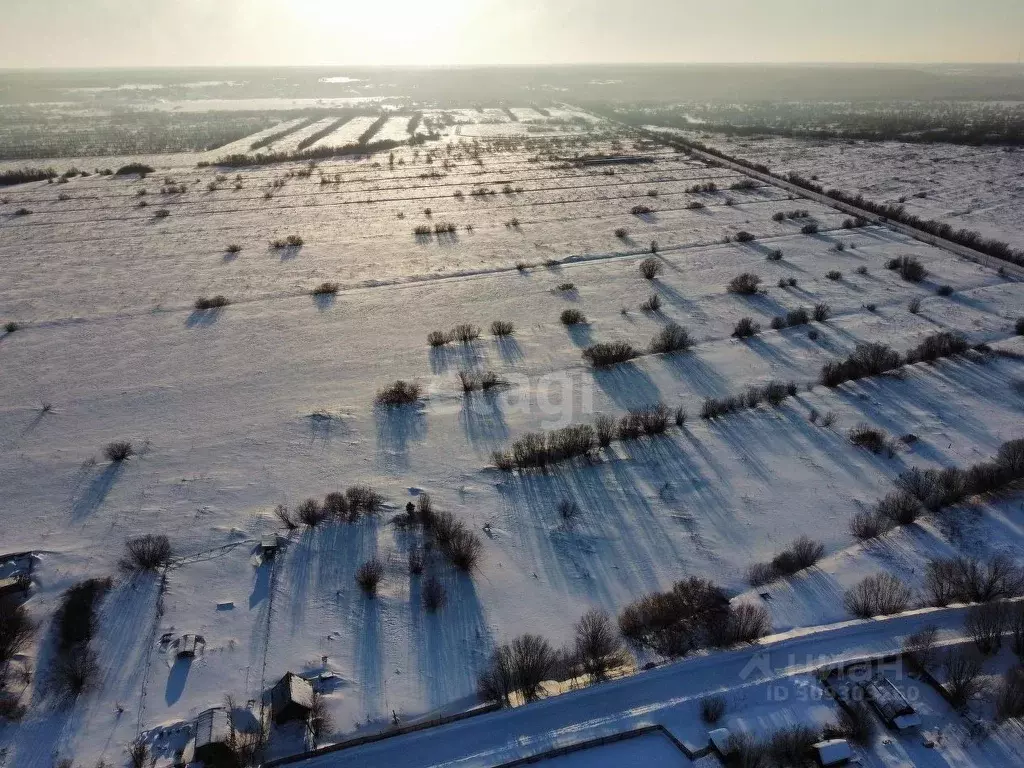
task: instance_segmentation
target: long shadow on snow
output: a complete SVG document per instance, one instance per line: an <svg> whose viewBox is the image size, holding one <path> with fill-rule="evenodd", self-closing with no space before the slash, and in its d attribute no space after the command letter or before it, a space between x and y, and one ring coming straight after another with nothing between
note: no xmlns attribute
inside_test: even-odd
<svg viewBox="0 0 1024 768"><path fill-rule="evenodd" d="M480 353L473 342L464 343L457 342L436 347L430 347L429 352L429 360L432 373L436 374L443 373L451 368L468 369L477 367L481 359Z"/></svg>
<svg viewBox="0 0 1024 768"><path fill-rule="evenodd" d="M368 597L360 593L355 604L351 617L351 626L356 632L354 652L354 662L360 686L360 703L368 720L375 720L385 713L383 707L386 696L384 677L384 647L382 631L382 614L385 609L381 597ZM358 590L353 583L352 588Z"/></svg>
<svg viewBox="0 0 1024 768"><path fill-rule="evenodd" d="M504 336L495 339L495 344L502 360L508 363L515 363L525 358L521 347L517 341L511 336Z"/></svg>
<svg viewBox="0 0 1024 768"><path fill-rule="evenodd" d="M446 566L435 569L435 573L448 595L444 607L434 613L423 611L419 589L410 592L413 632L421 681L425 686L426 700L430 708L442 707L474 693L479 673L483 670L494 647L494 642L471 576Z"/></svg>
<svg viewBox="0 0 1024 768"><path fill-rule="evenodd" d="M664 354L659 357L664 365L678 377L688 383L689 387L699 394L708 397L725 395L732 393L732 383L720 374L696 353L691 352L686 354L679 353L673 354Z"/></svg>
<svg viewBox="0 0 1024 768"><path fill-rule="evenodd" d="M103 503L113 486L124 470L124 462L111 462L105 466L99 474L95 475L86 488L72 498L71 509L72 517L78 519L95 513Z"/></svg>
<svg viewBox="0 0 1024 768"><path fill-rule="evenodd" d="M214 325L220 318L222 313L219 308L204 310L193 310L186 319L185 326L188 328L195 328L208 327Z"/></svg>
<svg viewBox="0 0 1024 768"><path fill-rule="evenodd" d="M643 369L631 361L600 369L594 369L592 373L595 382L609 397L615 404L624 409L632 409L639 408L660 402L661 398L658 388Z"/></svg>
<svg viewBox="0 0 1024 768"><path fill-rule="evenodd" d="M494 392L483 392L479 393L465 393L459 415L459 420L471 446L492 449L499 447L501 443L507 439L509 432L503 413L500 399Z"/></svg>
<svg viewBox="0 0 1024 768"><path fill-rule="evenodd" d="M418 405L392 407L377 407L374 412L377 431L377 464L386 471L392 473L400 473L409 469L408 451L410 442L423 440L426 434L426 420L422 407Z"/></svg>

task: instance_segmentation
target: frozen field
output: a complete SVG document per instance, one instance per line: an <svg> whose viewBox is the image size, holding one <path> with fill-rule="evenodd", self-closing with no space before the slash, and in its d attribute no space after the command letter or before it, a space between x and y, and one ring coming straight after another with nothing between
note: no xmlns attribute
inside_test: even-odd
<svg viewBox="0 0 1024 768"><path fill-rule="evenodd" d="M1001 147L976 147L949 144L792 139L766 136L749 138L731 137L694 131L682 133L735 157L767 165L773 172L784 173L794 171L806 178L816 177L825 188L836 187L883 203L902 203L910 214L971 229L1018 248L1024 246L1024 153ZM676 129L656 129L672 132Z"/></svg>
<svg viewBox="0 0 1024 768"><path fill-rule="evenodd" d="M601 138L584 148L555 146L542 137L506 142L449 137L387 156L322 163L305 179L298 164L245 169L237 191L233 171L185 166L167 171L189 191L162 196L164 171L145 179L92 177L6 188L0 212L0 321L22 324L0 338L0 519L4 550L40 553L29 610L43 625L26 721L0 731L9 765L49 768L55 754L85 765L121 761L131 739L187 722L228 695L249 708L286 671L326 677L334 726L324 741L474 704L477 676L495 645L529 631L563 644L579 616L594 606L616 615L629 601L690 574L712 578L738 599L768 606L775 632L843 621L842 591L865 575L889 570L917 586L925 560L939 553L1020 553L1024 531L1020 492L976 501L955 525L938 515L866 545L854 542L847 521L887 492L907 467L964 466L991 456L1003 441L1022 436L1024 345L1013 329L1024 302L1024 284L882 228L841 229L844 215L770 187L730 190L742 177L660 147L648 152L653 162L604 168L562 162L576 152L628 152ZM155 575L121 576L104 602L97 638L103 685L65 708L50 707L43 681L53 641L46 631L61 592L82 577L115 574L127 537L166 533L177 555L162 594ZM523 434L659 403L686 408L690 420L661 436L612 444L592 461L561 464L546 473L501 473L490 454ZM422 535L392 519L423 492L466 523L484 542L480 565L468 575L432 556L427 567L447 589L447 604L436 614L422 609L422 576L409 575L408 554ZM847 355L859 342L885 342L901 352L945 329L1004 353L958 357L828 389L813 383L823 363ZM387 498L380 515L286 532L271 511L357 484L371 485ZM697 344L685 355L646 355L607 370L593 370L580 355L593 342L624 340L642 348L671 320L689 329ZM821 540L828 554L813 570L751 590L745 572L802 534ZM708 422L697 417L703 400L772 379L799 382L800 392L777 408L758 407ZM916 440L888 458L852 445L846 432L860 421ZM375 409L375 392L397 379L417 380L426 395L418 408ZM172 662L161 636L203 635L205 651L190 663ZM827 302L830 320L770 331L773 316ZM431 349L425 334L461 323L482 327L479 340ZM494 393L462 393L458 371L495 371L510 383ZM355 569L374 555L386 564L377 598L365 598L354 581ZM894 256L916 256L929 272L923 283L908 283L884 266ZM768 291L747 297L727 292L728 281L744 271L759 274ZM285 544L272 566L257 556L260 537L274 531ZM138 453L121 464L104 460L104 445L130 439ZM743 315L759 320L765 331L745 343L730 336ZM662 273L650 282L637 272L654 240ZM219 293L232 302L220 310L193 310L195 299ZM820 231L801 235L802 220L772 217L804 208ZM302 741L274 732L271 753L296 752ZM515 335L499 339L487 333L493 320L514 322ZM589 322L567 328L558 318L567 307L580 310ZM561 500L574 500L581 514L569 525L557 511ZM414 235L414 226L456 223L452 233ZM309 296L324 280L340 283L337 295ZM271 248L270 240L301 235L302 247ZM812 410L838 419L831 429L809 421ZM713 180L718 192L687 192ZM654 293L661 310L639 309ZM232 182L207 190L219 172Z"/></svg>
<svg viewBox="0 0 1024 768"><path fill-rule="evenodd" d="M324 147L341 147L355 143L364 132L375 122L376 118L372 116L358 116L348 121L313 144L311 148L316 149Z"/></svg>

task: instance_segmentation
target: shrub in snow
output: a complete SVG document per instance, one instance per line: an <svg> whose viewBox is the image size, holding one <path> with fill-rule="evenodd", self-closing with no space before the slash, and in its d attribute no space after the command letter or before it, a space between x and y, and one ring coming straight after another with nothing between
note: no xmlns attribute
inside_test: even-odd
<svg viewBox="0 0 1024 768"><path fill-rule="evenodd" d="M628 229L621 227L615 229L614 232L615 236L620 239L625 239L628 235Z"/></svg>
<svg viewBox="0 0 1024 768"><path fill-rule="evenodd" d="M357 484L346 489L345 495L349 510L350 519L354 519L360 514L375 514L380 511L385 498L371 487Z"/></svg>
<svg viewBox="0 0 1024 768"><path fill-rule="evenodd" d="M758 292L761 281L760 277L752 273L742 273L731 280L727 287L728 292L746 295L752 295Z"/></svg>
<svg viewBox="0 0 1024 768"><path fill-rule="evenodd" d="M908 256L901 256L889 260L886 265L887 269L895 271L905 280L912 282L921 282L927 274L927 271L916 257Z"/></svg>
<svg viewBox="0 0 1024 768"><path fill-rule="evenodd" d="M748 338L761 332L761 325L749 317L742 317L736 324L732 336L736 338Z"/></svg>
<svg viewBox="0 0 1024 768"><path fill-rule="evenodd" d="M393 407L409 405L416 403L421 395L421 386L416 383L398 380L389 386L379 391L375 398L375 405L385 407Z"/></svg>
<svg viewBox="0 0 1024 768"><path fill-rule="evenodd" d="M662 271L662 265L660 261L653 257L649 257L640 262L639 268L640 273L645 279L652 280Z"/></svg>
<svg viewBox="0 0 1024 768"><path fill-rule="evenodd" d="M689 350L694 343L687 330L673 322L670 322L652 338L649 347L650 353L669 353Z"/></svg>
<svg viewBox="0 0 1024 768"><path fill-rule="evenodd" d="M613 342L611 343L601 343L593 345L584 350L583 356L593 367L605 367L629 361L641 354L627 342Z"/></svg>
<svg viewBox="0 0 1024 768"><path fill-rule="evenodd" d="M944 685L953 707L962 708L985 688L982 679L982 663L973 653L962 651L952 650L947 653L943 666L946 678Z"/></svg>
<svg viewBox="0 0 1024 768"><path fill-rule="evenodd" d="M1011 718L1024 718L1024 667L1018 665L1008 669L996 690L995 702L998 721L1002 722Z"/></svg>
<svg viewBox="0 0 1024 768"><path fill-rule="evenodd" d="M876 503L875 514L880 520L885 519L896 525L908 525L914 523L923 510L920 501L911 494L905 491L897 491L888 494Z"/></svg>
<svg viewBox="0 0 1024 768"><path fill-rule="evenodd" d="M116 462L121 462L131 457L134 453L133 444L129 441L115 441L107 444L104 448L104 455L109 461Z"/></svg>
<svg viewBox="0 0 1024 768"><path fill-rule="evenodd" d="M772 765L783 766L796 766L813 764L815 760L815 752L813 747L821 738L821 733L817 729L806 725L797 724L787 726L773 733L768 739L767 750L768 758Z"/></svg>
<svg viewBox="0 0 1024 768"><path fill-rule="evenodd" d="M339 283L329 282L324 282L314 288L309 293L314 296L329 295L334 295L338 293L340 289Z"/></svg>
<svg viewBox="0 0 1024 768"><path fill-rule="evenodd" d="M987 655L995 653L1001 648L1003 634L1009 626L1011 614L1009 604L1002 602L992 602L970 607L965 620L964 628L971 637L980 653Z"/></svg>
<svg viewBox="0 0 1024 768"><path fill-rule="evenodd" d="M310 498L300 503L296 509L296 518L303 524L309 527L314 527L328 518L330 513L314 499Z"/></svg>
<svg viewBox="0 0 1024 768"><path fill-rule="evenodd" d="M230 300L222 295L218 295L211 297L201 297L196 300L194 304L195 311L204 311L212 309L225 307L230 304Z"/></svg>
<svg viewBox="0 0 1024 768"><path fill-rule="evenodd" d="M645 595L626 606L619 616L619 627L624 637L630 641L668 657L681 657L707 644L713 627L725 621L729 613L729 601L722 589L711 582L694 576L676 583L670 591Z"/></svg>
<svg viewBox="0 0 1024 768"><path fill-rule="evenodd" d="M130 539L125 543L125 553L119 564L122 570L129 571L140 571L155 570L167 566L172 558L172 549L167 536L149 534Z"/></svg>
<svg viewBox="0 0 1024 768"><path fill-rule="evenodd" d="M652 294L647 300L640 305L640 310L651 312L659 312L661 305L661 298L656 294Z"/></svg>
<svg viewBox="0 0 1024 768"><path fill-rule="evenodd" d="M700 701L700 712L702 721L710 725L716 724L720 720L726 709L726 700L724 696L716 694L703 697Z"/></svg>
<svg viewBox="0 0 1024 768"><path fill-rule="evenodd" d="M586 322L586 318L582 312L576 309L570 309L564 309L560 315L560 321L566 325L572 325L584 323Z"/></svg>
<svg viewBox="0 0 1024 768"><path fill-rule="evenodd" d="M868 618L881 615L889 615L905 611L910 606L913 596L913 590L894 575L887 573L881 573L866 578L853 587L847 590L844 597L844 605L851 614L861 618Z"/></svg>
<svg viewBox="0 0 1024 768"><path fill-rule="evenodd" d="M376 595L377 589L384 576L384 564L378 559L374 557L360 565L356 571L355 578L356 582L368 597L372 597Z"/></svg>
<svg viewBox="0 0 1024 768"><path fill-rule="evenodd" d="M512 322L496 320L491 323L490 332L493 336L500 337L513 335L515 330Z"/></svg>
<svg viewBox="0 0 1024 768"><path fill-rule="evenodd" d="M937 661L937 651L935 647L938 635L938 628L934 625L929 625L906 637L901 645L905 657L912 669L919 671L927 671L932 669Z"/></svg>

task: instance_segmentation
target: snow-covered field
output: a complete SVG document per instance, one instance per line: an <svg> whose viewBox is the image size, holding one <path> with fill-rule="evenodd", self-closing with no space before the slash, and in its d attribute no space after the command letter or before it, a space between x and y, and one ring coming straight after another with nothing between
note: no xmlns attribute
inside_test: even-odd
<svg viewBox="0 0 1024 768"><path fill-rule="evenodd" d="M746 138L725 136L697 131L679 132L735 157L767 165L774 172L796 172L806 178L816 177L825 188L835 187L879 202L903 204L908 213L970 229L1018 248L1024 246L1024 153L997 146L980 147L946 144L793 139L767 136ZM677 129L649 127L672 133Z"/></svg>
<svg viewBox="0 0 1024 768"><path fill-rule="evenodd" d="M376 118L372 116L358 116L346 122L330 133L322 138L312 145L311 149L318 149L324 147L341 147L355 143L364 132L375 122Z"/></svg>
<svg viewBox="0 0 1024 768"><path fill-rule="evenodd" d="M742 176L663 150L649 163L604 169L538 160L543 138L500 149L481 140L480 166L451 134L435 144L401 150L392 169L379 157L321 163L309 179L287 174L301 165L244 169L242 189L206 187L219 170L180 167L168 173L190 186L184 195L160 195L164 171L145 180L93 177L7 188L0 211L0 321L22 324L0 338L0 514L3 550L40 553L29 609L43 625L26 721L0 730L8 766L50 766L55 755L83 764L121 761L132 738L187 722L228 695L249 708L286 672L329 675L334 729L323 741L475 702L475 681L495 644L529 631L565 643L578 616L594 606L616 614L627 602L689 574L713 578L741 600L766 601L776 632L843 620L842 591L864 575L887 569L917 584L924 560L938 553L1021 551L1020 495L977 502L955 527L936 517L867 545L854 544L847 521L883 495L907 466L962 466L992 455L1002 441L1022 435L1024 362L1010 355L952 359L834 388L803 389L826 361L848 354L858 342L884 341L902 352L935 330L952 330L1005 351L1024 351L1012 328L1024 302L1024 284L882 228L841 230L842 214L772 188L727 189ZM127 537L165 533L178 555L162 591L153 575L121 576L103 603L97 636L103 683L66 709L50 706L44 685L52 641L46 631L61 592L82 577L115 574ZM661 437L611 445L594 462L562 465L545 474L504 474L491 466L491 452L526 433L661 402L686 408L691 420ZM485 554L471 576L427 558L449 597L441 612L427 614L406 560L419 535L391 519L424 491L481 536ZM285 532L271 511L356 484L370 484L388 499L380 516ZM622 339L642 348L670 320L688 328L698 342L690 354L646 356L606 371L594 371L580 358L583 346ZM771 379L795 380L802 391L777 409L755 408L710 423L697 418L702 400ZM828 553L818 568L751 591L745 568L770 557L801 533L822 541ZM919 439L889 459L852 446L845 431L860 421ZM420 407L383 411L372 404L377 390L399 378L418 381L426 395ZM831 305L830 321L780 331L767 330L773 316L821 302ZM463 395L456 374L462 369L497 371L511 386L496 393ZM202 634L206 649L193 663L171 662L163 635ZM425 334L466 322L485 329L477 341L430 349ZM355 569L376 554L387 570L376 599L365 598L354 581ZM906 283L883 265L895 255L916 255L930 272L922 284ZM728 280L748 270L762 276L767 293L747 298L726 292ZM800 235L801 220L773 221L773 213L805 208L821 228L817 235ZM260 536L276 530L286 544L272 566L257 555ZM760 320L766 331L746 343L729 336L744 315ZM649 283L636 270L654 240L663 272ZM137 454L121 464L105 461L103 446L131 439ZM194 300L219 293L233 302L221 310L194 311ZM415 225L458 224L451 235L414 236ZM498 340L486 332L494 319L515 323L516 335ZM564 308L581 309L589 323L566 328L558 319ZM579 518L567 525L556 508L566 498L579 504ZM338 295L312 298L307 292L325 280L340 283ZM837 414L832 429L809 422L810 410ZM297 750L297 742L275 733L272 754ZM301 235L301 248L270 248L270 239ZM714 180L722 192L686 192L689 186ZM722 242L743 229L758 236L752 243ZM654 293L662 303L658 313L638 308ZM613 149L597 141L586 152Z"/></svg>

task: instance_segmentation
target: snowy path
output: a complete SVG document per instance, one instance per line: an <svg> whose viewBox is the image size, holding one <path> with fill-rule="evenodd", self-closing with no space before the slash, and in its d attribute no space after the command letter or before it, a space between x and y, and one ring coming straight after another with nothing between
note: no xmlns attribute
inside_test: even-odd
<svg viewBox="0 0 1024 768"><path fill-rule="evenodd" d="M711 692L732 692L740 689L762 687L768 682L808 673L826 664L897 652L904 637L931 623L939 627L945 639L960 631L967 607L917 610L897 617L852 621L773 636L754 647L683 660L655 670L555 697L532 705L473 718L311 758L303 766L358 765L362 768L453 766L493 766L518 758L650 724L661 724L686 741L678 732L680 706Z"/></svg>

